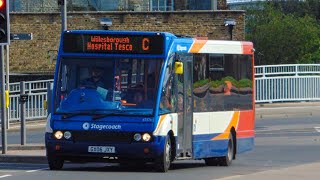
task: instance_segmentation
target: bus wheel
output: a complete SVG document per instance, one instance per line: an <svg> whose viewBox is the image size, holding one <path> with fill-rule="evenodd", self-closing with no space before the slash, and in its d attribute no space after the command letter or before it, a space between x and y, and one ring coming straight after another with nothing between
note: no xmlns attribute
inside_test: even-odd
<svg viewBox="0 0 320 180"><path fill-rule="evenodd" d="M205 159L205 164L208 166L218 166L220 163L220 159L218 158L205 158L204 161Z"/></svg>
<svg viewBox="0 0 320 180"><path fill-rule="evenodd" d="M157 171L160 172L167 172L170 167L171 163L172 155L171 151L172 153L171 147L172 149L170 137L169 135L166 136L166 140L165 142L163 154L155 161L155 166Z"/></svg>
<svg viewBox="0 0 320 180"><path fill-rule="evenodd" d="M227 155L223 157L220 158L220 165L225 166L230 166L232 162L232 160L234 157L234 145L233 134L230 132L228 143L228 148Z"/></svg>
<svg viewBox="0 0 320 180"><path fill-rule="evenodd" d="M62 168L64 164L64 160L55 156L52 156L50 155L46 158L48 159L48 163L50 170L58 170L62 169Z"/></svg>

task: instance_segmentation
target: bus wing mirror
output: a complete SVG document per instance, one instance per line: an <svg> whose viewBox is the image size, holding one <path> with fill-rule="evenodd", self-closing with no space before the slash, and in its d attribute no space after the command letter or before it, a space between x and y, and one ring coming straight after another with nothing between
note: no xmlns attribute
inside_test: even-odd
<svg viewBox="0 0 320 180"><path fill-rule="evenodd" d="M174 71L175 69L175 74L183 74L183 63L181 62L175 62L175 66L174 69L175 67Z"/></svg>

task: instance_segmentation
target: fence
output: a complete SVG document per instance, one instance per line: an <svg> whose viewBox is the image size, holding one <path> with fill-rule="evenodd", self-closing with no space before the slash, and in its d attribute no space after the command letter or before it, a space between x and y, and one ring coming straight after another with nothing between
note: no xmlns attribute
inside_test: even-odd
<svg viewBox="0 0 320 180"><path fill-rule="evenodd" d="M45 118L47 115L47 111L45 108L45 102L47 99L47 86L48 82L53 82L53 80L44 80L42 81L30 81L25 83L26 85L25 90L26 88L26 94L28 94L28 101L26 104L26 110L25 114L26 120ZM10 104L9 108L8 113L9 120L19 120L20 118L20 104L19 100L20 96L20 83L10 83Z"/></svg>
<svg viewBox="0 0 320 180"><path fill-rule="evenodd" d="M313 101L320 100L320 65L316 64L302 64L298 65L292 64L286 65L280 65L258 66L255 67L255 85L256 99L255 97L257 103L276 102L309 101Z"/></svg>

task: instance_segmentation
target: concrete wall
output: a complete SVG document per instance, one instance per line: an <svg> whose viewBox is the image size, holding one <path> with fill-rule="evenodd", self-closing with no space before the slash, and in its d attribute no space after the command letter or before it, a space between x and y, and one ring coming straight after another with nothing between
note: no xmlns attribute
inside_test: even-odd
<svg viewBox="0 0 320 180"><path fill-rule="evenodd" d="M110 17L113 21L113 26L109 29L116 30L131 30L154 31L164 31L179 34L195 36L206 36L211 39L226 40L230 38L228 27L224 27L224 18L233 18L237 21L237 25L233 28L233 40L244 40L244 11L177 11L175 12L131 12L79 13L68 13L68 29L102 29L99 20L104 17ZM12 41L10 47L10 71L17 73L25 72L29 73L38 72L50 72L54 71L54 62L52 64L48 55L48 51L55 51L58 47L61 29L61 18L59 13L11 13L11 33L33 33L33 40L27 41Z"/></svg>

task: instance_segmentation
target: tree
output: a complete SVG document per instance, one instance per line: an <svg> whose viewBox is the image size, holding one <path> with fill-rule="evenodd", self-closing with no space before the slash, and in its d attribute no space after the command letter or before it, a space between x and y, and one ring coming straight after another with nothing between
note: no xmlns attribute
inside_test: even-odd
<svg viewBox="0 0 320 180"><path fill-rule="evenodd" d="M302 15L297 15L297 13L284 13L279 6L277 6L272 3L265 3L259 8L249 9L247 13L246 32L247 30L246 39L253 42L256 50L256 64L275 64L316 63L320 61L320 26L315 17L306 14Z"/></svg>

